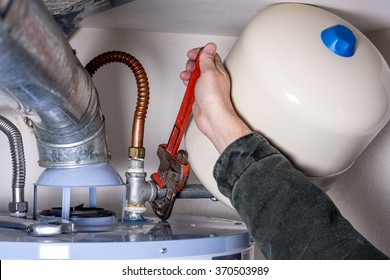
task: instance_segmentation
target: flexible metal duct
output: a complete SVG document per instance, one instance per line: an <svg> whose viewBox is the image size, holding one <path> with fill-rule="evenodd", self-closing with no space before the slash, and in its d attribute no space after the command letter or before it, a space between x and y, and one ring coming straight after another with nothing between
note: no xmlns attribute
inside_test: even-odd
<svg viewBox="0 0 390 280"><path fill-rule="evenodd" d="M28 206L27 202L25 202L24 197L25 178L26 172L25 158L23 145L23 141L20 132L16 126L3 116L0 116L0 129L7 137L10 145L10 149L12 162L12 200L9 204L9 210L12 216L19 217L26 217L26 214Z"/></svg>
<svg viewBox="0 0 390 280"><path fill-rule="evenodd" d="M43 167L70 167L107 161L110 159L105 136L104 119L101 113L98 97L90 77L74 55L72 49L59 28L41 1L33 0L29 1L21 0L0 0L0 98L9 105L23 114L33 121L39 156L39 164Z"/></svg>

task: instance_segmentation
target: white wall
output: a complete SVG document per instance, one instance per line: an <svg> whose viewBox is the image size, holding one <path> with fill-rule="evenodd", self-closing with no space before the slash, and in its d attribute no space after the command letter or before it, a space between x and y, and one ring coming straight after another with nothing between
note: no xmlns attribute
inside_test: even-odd
<svg viewBox="0 0 390 280"><path fill-rule="evenodd" d="M74 33L70 41L78 56L84 65L95 56L105 51L114 50L126 51L139 59L148 74L151 92L150 104L146 121L145 136L146 159L145 166L149 175L157 169L158 163L156 152L158 145L167 141L185 89L178 76L185 66L187 49L203 45L210 40L218 43L220 55L224 58L235 41L235 37L231 37L142 32L133 32L114 30L83 28ZM387 179L390 162L390 124L375 139L354 165L336 184L328 193L354 226L372 242L386 253L390 254L390 197L390 185ZM106 117L109 144L113 157L112 164L119 172L123 176L127 166L127 149L130 143L132 118L135 106L136 90L133 74L125 66L112 64L104 67L95 74L94 80L99 93L103 111ZM4 105L0 103L0 114L5 115L19 127L24 138L28 169L26 189L27 200L32 204L32 186L42 170L36 163L38 159L33 135L31 130L23 124L23 118L18 114L11 111ZM240 219L235 212L219 203L206 200L178 200L173 214L190 214ZM6 212L8 203L11 199L11 170L8 143L4 135L0 135L0 153L2 157L0 164L1 175L0 208L1 212ZM106 189L100 196L100 206L117 211L121 208L121 195L119 189ZM43 209L60 205L60 197L41 191L39 208ZM390 59L390 52L385 53L390 32L384 32L371 35L371 38ZM87 200L75 195L72 199L73 205ZM191 182L197 182L193 177Z"/></svg>
<svg viewBox="0 0 390 280"><path fill-rule="evenodd" d="M390 181L390 175L389 171L390 163L390 121L361 155L352 167L343 176L328 193L344 215L364 236L380 249L384 252L390 255ZM390 63L390 30L367 35L382 54L389 65Z"/></svg>

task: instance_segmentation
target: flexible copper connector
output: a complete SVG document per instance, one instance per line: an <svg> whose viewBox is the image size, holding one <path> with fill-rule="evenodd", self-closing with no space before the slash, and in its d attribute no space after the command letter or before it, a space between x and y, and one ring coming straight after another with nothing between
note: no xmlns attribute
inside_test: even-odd
<svg viewBox="0 0 390 280"><path fill-rule="evenodd" d="M91 60L85 67L88 72L91 76L101 67L109 63L118 62L127 65L132 71L136 79L138 95L137 96L137 103L134 115L132 133L132 141L130 149L134 148L139 151L135 153L134 157L144 157L143 139L144 131L144 125L148 107L150 91L149 90L149 85L147 75L141 63L134 57L128 53L117 51L109 51L101 54Z"/></svg>

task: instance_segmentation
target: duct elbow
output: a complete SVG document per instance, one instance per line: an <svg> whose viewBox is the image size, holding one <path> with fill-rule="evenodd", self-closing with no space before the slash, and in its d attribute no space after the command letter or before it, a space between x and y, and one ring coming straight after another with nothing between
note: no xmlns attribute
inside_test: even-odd
<svg viewBox="0 0 390 280"><path fill-rule="evenodd" d="M38 149L40 167L72 167L108 161L110 157L105 136L104 119L101 112L97 94L89 75L74 55L72 49L56 23L43 4L39 1L30 1L17 0L9 1L6 8L2 9L2 17L0 21L0 88L0 97L12 107L28 117L33 123Z"/></svg>

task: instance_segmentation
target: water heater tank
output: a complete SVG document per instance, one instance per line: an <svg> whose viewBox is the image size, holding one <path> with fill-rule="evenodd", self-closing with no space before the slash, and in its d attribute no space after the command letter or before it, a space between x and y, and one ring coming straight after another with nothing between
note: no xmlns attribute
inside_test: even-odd
<svg viewBox="0 0 390 280"><path fill-rule="evenodd" d="M238 112L252 129L261 133L292 162L294 166L325 190L332 184L337 176L347 170L389 119L390 77L389 68L381 55L371 42L357 29L345 20L325 10L309 5L288 3L271 6L254 17L244 29L226 58L225 63L232 80L232 100ZM202 183L222 202L231 206L230 202L218 190L212 172L219 155L210 141L200 132L192 120L186 135L186 144L193 170Z"/></svg>

